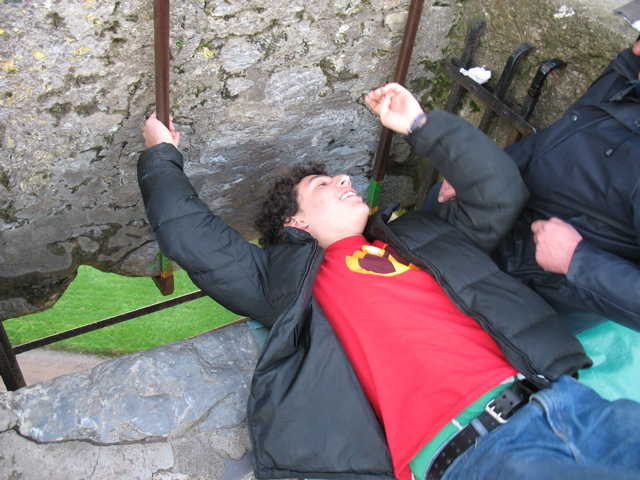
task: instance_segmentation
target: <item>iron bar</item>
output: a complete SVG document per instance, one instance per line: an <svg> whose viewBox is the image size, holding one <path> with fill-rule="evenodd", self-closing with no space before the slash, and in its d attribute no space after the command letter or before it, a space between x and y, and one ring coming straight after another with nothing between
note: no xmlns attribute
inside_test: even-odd
<svg viewBox="0 0 640 480"><path fill-rule="evenodd" d="M156 105L156 113L157 117L165 126L169 127L169 118L170 114L169 101L169 65L170 55L169 44L170 22L170 4L169 0L154 0L154 41L155 63L155 83Z"/></svg>
<svg viewBox="0 0 640 480"><path fill-rule="evenodd" d="M480 39L484 32L486 22L479 20L475 20L467 33L465 40L465 46L459 62L461 68L469 69L472 63L474 53L478 46ZM464 91L458 83L454 83L445 110L452 113L456 113L461 99L464 93Z"/></svg>
<svg viewBox="0 0 640 480"><path fill-rule="evenodd" d="M26 386L26 383L15 356L15 353L1 321L0 322L0 374L8 391L13 391L25 386Z"/></svg>
<svg viewBox="0 0 640 480"><path fill-rule="evenodd" d="M155 72L156 116L168 129L170 125L169 69L170 65L170 51L169 47L170 27L170 0L154 0L154 38ZM169 295L173 293L174 289L173 262L160 251L158 255L160 267L160 273L152 278L162 295Z"/></svg>
<svg viewBox="0 0 640 480"><path fill-rule="evenodd" d="M504 67L501 75L495 88L494 94L497 99L502 101L506 98L506 94L511 84L518 67L525 55L532 51L535 47L527 42L521 45L511 54ZM487 108L484 113L482 118L478 126L479 129L485 133L487 133L490 127L495 114L494 110Z"/></svg>
<svg viewBox="0 0 640 480"><path fill-rule="evenodd" d="M528 136L535 133L539 130L539 126L535 126L530 122L524 120L520 117L511 103L506 100L498 100L489 89L484 86L465 76L458 71L460 67L451 62L445 62L444 67L445 72L454 79L455 82L461 85L464 89L468 91L480 101L492 109L510 125L524 136Z"/></svg>
<svg viewBox="0 0 640 480"><path fill-rule="evenodd" d="M528 90L527 94L520 111L520 115L524 120L528 121L530 118L541 94L543 87L550 72L558 68L562 68L566 66L566 62L556 58L545 61L540 65ZM514 130L508 144L510 145L520 140L522 136L520 132Z"/></svg>
<svg viewBox="0 0 640 480"><path fill-rule="evenodd" d="M196 291L176 297L128 312L107 318L96 322L71 329L52 335L18 345L13 348L14 353L17 354L41 347L82 334L86 333L117 324L129 320L160 311L177 305L203 297L205 294L201 291Z"/></svg>
<svg viewBox="0 0 640 480"><path fill-rule="evenodd" d="M394 82L404 85L415 42L416 37L423 9L424 0L411 0L407 21L393 79ZM377 208L381 187L387 166L388 158L393 136L393 131L385 127L382 127L374 164L367 200L368 205L372 209Z"/></svg>

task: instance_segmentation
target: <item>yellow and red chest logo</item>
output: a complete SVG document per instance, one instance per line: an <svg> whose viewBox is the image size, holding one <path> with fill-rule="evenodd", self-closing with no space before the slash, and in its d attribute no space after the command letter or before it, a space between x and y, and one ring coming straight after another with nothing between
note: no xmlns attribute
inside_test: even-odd
<svg viewBox="0 0 640 480"><path fill-rule="evenodd" d="M361 250L356 251L353 255L346 257L346 264L351 271L358 273L386 276L392 276L401 274L411 269L416 270L420 270L418 267L403 259L393 248L386 244L383 249L369 245L364 245Z"/></svg>

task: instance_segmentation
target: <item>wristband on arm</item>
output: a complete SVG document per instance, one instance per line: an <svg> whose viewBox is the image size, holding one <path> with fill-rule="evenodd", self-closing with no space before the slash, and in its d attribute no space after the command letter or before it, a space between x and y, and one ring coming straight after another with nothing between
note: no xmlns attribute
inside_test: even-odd
<svg viewBox="0 0 640 480"><path fill-rule="evenodd" d="M423 113L420 113L415 119L411 125L408 130L408 134L410 134L421 127L424 119L424 123L426 123L427 117L428 119L427 114Z"/></svg>

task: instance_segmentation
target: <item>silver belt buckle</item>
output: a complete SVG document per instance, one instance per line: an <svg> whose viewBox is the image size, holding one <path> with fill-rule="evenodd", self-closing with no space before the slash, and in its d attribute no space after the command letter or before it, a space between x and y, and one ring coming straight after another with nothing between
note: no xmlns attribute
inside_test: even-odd
<svg viewBox="0 0 640 480"><path fill-rule="evenodd" d="M485 408L485 412L498 422L498 423L503 424L507 422L507 420L502 418L501 413L497 413L495 409L495 399L490 402L489 402Z"/></svg>

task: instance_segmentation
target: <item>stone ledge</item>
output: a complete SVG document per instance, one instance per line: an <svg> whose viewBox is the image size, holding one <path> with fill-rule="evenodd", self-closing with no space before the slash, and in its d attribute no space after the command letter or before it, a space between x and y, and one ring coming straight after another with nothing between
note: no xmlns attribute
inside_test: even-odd
<svg viewBox="0 0 640 480"><path fill-rule="evenodd" d="M89 477L93 480L123 479L180 480L186 479L221 480L253 478L250 441L246 424L246 403L253 371L259 350L246 321L240 321L189 339L107 361L87 371L61 377L0 395L0 478L10 478L64 480Z"/></svg>

